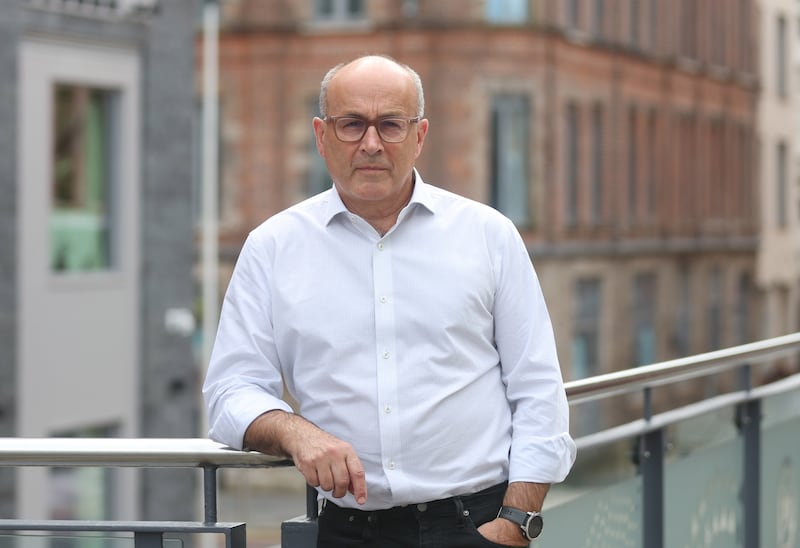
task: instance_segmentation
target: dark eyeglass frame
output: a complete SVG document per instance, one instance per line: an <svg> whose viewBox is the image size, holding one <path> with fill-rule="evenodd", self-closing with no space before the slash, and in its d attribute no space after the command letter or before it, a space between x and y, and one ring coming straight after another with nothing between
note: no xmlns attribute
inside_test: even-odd
<svg viewBox="0 0 800 548"><path fill-rule="evenodd" d="M422 117L419 116L408 118L397 116L387 116L374 119L369 119L358 116L348 115L343 116L327 116L323 119L326 123L331 122L334 130L334 134L341 142L357 142L363 139L368 129L374 126L381 140L388 143L399 143L405 141L410 133L410 125L419 122ZM362 133L356 138L342 138L339 133L338 120L353 120L365 123ZM380 130L380 123L393 120L407 124L405 134L401 139L387 139Z"/></svg>

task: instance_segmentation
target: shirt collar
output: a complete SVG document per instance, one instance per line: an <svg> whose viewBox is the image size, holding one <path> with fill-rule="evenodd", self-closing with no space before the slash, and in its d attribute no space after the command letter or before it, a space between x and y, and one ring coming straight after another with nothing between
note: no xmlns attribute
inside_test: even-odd
<svg viewBox="0 0 800 548"><path fill-rule="evenodd" d="M418 204L426 209L430 212L435 214L434 200L431 192L430 185L424 182L421 176L415 168L413 172L414 180L414 187L410 201L406 208L414 204ZM327 208L324 219L327 227L338 215L349 213L341 198L334 183L330 190L330 196L327 202Z"/></svg>

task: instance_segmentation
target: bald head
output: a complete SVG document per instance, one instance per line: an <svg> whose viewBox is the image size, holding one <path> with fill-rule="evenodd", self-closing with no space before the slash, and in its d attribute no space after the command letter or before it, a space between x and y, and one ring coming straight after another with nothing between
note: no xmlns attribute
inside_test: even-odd
<svg viewBox="0 0 800 548"><path fill-rule="evenodd" d="M420 117L424 116L424 94L421 80L418 74L407 65L400 63L388 56L380 55L367 55L335 66L328 71L321 83L319 101L320 117L325 118L328 113L328 92L331 84L339 74L365 72L371 72L380 70L399 71L409 78L410 83L415 87L417 98L417 108L416 115Z"/></svg>

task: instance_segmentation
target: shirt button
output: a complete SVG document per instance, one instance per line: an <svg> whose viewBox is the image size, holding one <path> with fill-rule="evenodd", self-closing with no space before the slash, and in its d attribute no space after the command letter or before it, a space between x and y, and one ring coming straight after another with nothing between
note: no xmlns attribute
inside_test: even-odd
<svg viewBox="0 0 800 548"><path fill-rule="evenodd" d="M390 412L391 414L392 409L390 405L386 405L384 409L385 413L389 414Z"/></svg>
<svg viewBox="0 0 800 548"><path fill-rule="evenodd" d="M417 510L420 512L425 512L427 509L427 505L426 503L422 503L417 505Z"/></svg>
<svg viewBox="0 0 800 548"><path fill-rule="evenodd" d="M387 359L391 356L390 355L388 351L384 351L382 355L383 359Z"/></svg>
<svg viewBox="0 0 800 548"><path fill-rule="evenodd" d="M378 242L377 246L378 250L382 250L381 251L384 249L384 243L382 242Z"/></svg>
<svg viewBox="0 0 800 548"><path fill-rule="evenodd" d="M389 461L388 463L388 467L390 470L394 470L395 469L395 465L394 461Z"/></svg>
<svg viewBox="0 0 800 548"><path fill-rule="evenodd" d="M388 301L387 297L383 296L381 296L379 300L380 300L380 302L384 304Z"/></svg>

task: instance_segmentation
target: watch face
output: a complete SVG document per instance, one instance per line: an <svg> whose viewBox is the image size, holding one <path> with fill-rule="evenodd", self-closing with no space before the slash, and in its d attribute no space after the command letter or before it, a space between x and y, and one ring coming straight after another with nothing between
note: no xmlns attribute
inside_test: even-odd
<svg viewBox="0 0 800 548"><path fill-rule="evenodd" d="M543 520L540 514L537 513L530 515L530 516L527 522L526 532L529 539L533 539L538 537L541 533L543 528Z"/></svg>

